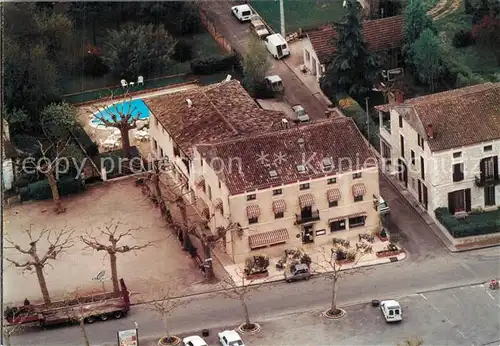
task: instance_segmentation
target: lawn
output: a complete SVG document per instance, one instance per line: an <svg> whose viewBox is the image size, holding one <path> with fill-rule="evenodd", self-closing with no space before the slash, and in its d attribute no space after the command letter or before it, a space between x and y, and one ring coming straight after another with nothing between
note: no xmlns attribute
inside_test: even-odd
<svg viewBox="0 0 500 346"><path fill-rule="evenodd" d="M500 69L495 58L492 53L481 48L478 44L462 48L455 48L451 43L456 32L463 30L467 31L472 29L472 24L470 16L465 13L463 3L458 10L436 22L439 31L445 34L450 56L452 56L459 66L471 74L475 83L481 83L489 81L496 82L500 82Z"/></svg>
<svg viewBox="0 0 500 346"><path fill-rule="evenodd" d="M92 90L104 88L113 88L119 85L119 80L109 74L102 77L95 78L84 76L81 72L78 74L76 73L72 76L67 76L69 77L63 85L63 90L65 94L71 94L83 92L87 90ZM209 56L218 55L223 55L225 52L218 46L216 42L208 32L180 38L193 46L193 59L205 58ZM166 69L159 71L154 75L150 76L150 79L167 76L175 75L190 72L190 61L181 63L179 62L173 61L171 65Z"/></svg>
<svg viewBox="0 0 500 346"><path fill-rule="evenodd" d="M287 33L291 33L296 31L300 28L304 29L313 28L340 20L344 12L342 5L344 0L284 0L285 20ZM271 0L262 0L260 1L252 1L251 5L268 24L276 31L280 32L280 16L279 1Z"/></svg>

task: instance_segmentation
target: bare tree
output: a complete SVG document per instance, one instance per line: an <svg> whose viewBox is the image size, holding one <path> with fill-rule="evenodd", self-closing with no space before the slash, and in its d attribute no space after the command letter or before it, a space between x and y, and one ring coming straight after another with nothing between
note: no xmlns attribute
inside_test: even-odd
<svg viewBox="0 0 500 346"><path fill-rule="evenodd" d="M236 282L230 278L226 278L221 281L221 286L223 290L223 294L230 298L239 300L244 313L244 324L242 325L242 329L251 331L255 329L255 324L251 322L250 315L247 303L247 295L251 289L254 291L260 288L265 282L254 284L254 280L250 280L246 279L246 275L241 271L237 273L239 278Z"/></svg>
<svg viewBox="0 0 500 346"><path fill-rule="evenodd" d="M356 250L349 251L338 247L331 248L329 256L325 251L326 250L321 251L323 261L325 264L314 262L315 265L325 270L324 276L332 282L331 302L330 309L325 313L329 316L335 317L342 314L342 310L338 309L337 304L337 294L338 282L346 275L350 275L358 273L363 269L359 268L355 268L364 254L371 251L371 246L363 247L359 247L357 243ZM345 270L343 267L346 261L353 265L351 269ZM346 258L340 258L340 251L344 251L348 254Z"/></svg>
<svg viewBox="0 0 500 346"><path fill-rule="evenodd" d="M21 323L17 324L5 324L5 321L2 327L2 332L3 336L2 340L3 342L3 346L11 346L11 337L22 330L24 326ZM12 315L13 320L15 320L21 317L22 319L22 313L18 314L14 313Z"/></svg>
<svg viewBox="0 0 500 346"><path fill-rule="evenodd" d="M108 243L106 243L94 236L92 230L85 233L85 236L80 236L81 241L89 247L97 251L104 251L108 254L110 258L111 274L113 286L113 293L119 293L120 291L117 268L117 254L122 253L134 252L154 245L154 243L150 241L144 244L128 246L129 245L119 245L119 243L123 238L128 237L135 239L133 232L141 228L130 228L122 232L119 231L120 226L125 226L120 222L115 222L111 221L110 223L99 229L99 237L107 239Z"/></svg>
<svg viewBox="0 0 500 346"><path fill-rule="evenodd" d="M130 157L130 145L129 130L137 128L137 121L140 120L142 114L138 111L136 107L132 105L132 99L126 95L124 98L128 101L117 103L115 102L100 109L96 107L92 110L92 115L106 127L117 128L120 132L121 136L123 157ZM112 95L110 101L111 101L113 97Z"/></svg>
<svg viewBox="0 0 500 346"><path fill-rule="evenodd" d="M175 340L171 337L168 320L171 314L174 310L180 307L185 305L186 303L178 298L174 298L174 293L173 288L169 287L161 290L158 294L156 292L154 295L153 301L145 307L148 310L156 312L163 320L166 336L160 340L165 344L170 344Z"/></svg>
<svg viewBox="0 0 500 346"><path fill-rule="evenodd" d="M34 237L32 230L32 224L28 229L24 231L28 238L28 247L24 248L17 244L7 234L5 239L9 246L4 247L7 249L14 249L23 254L29 258L22 261L17 261L11 258L4 258L13 265L23 271L35 272L37 276L44 302L47 306L51 304L51 301L44 274L44 268L48 265L52 266L49 261L58 259L58 257L68 249L74 246L73 230L64 228L57 231L45 228L39 233L38 237ZM44 235L48 245L48 249L39 253L38 244Z"/></svg>
<svg viewBox="0 0 500 346"><path fill-rule="evenodd" d="M418 337L416 338L406 339L404 342L396 344L398 345L396 346L420 346L424 344L424 340L422 338Z"/></svg>

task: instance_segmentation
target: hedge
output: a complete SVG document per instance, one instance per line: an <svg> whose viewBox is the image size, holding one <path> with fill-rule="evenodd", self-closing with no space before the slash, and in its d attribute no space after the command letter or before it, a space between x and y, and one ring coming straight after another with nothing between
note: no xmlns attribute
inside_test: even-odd
<svg viewBox="0 0 500 346"><path fill-rule="evenodd" d="M219 56L207 57L209 58L195 60L190 64L191 72L197 75L206 75L211 74L222 71L228 70L235 67L239 64L239 60L237 56L233 54L234 55Z"/></svg>
<svg viewBox="0 0 500 346"><path fill-rule="evenodd" d="M438 208L434 211L437 219L449 232L454 238L459 238L500 232L500 210L479 213L477 214L470 214L466 219L458 219L449 212L447 208Z"/></svg>
<svg viewBox="0 0 500 346"><path fill-rule="evenodd" d="M49 184L47 179L45 179L28 185L20 189L20 195L21 201L36 200L44 200L52 198L52 192ZM77 193L85 190L85 186L80 179L76 179L71 176L65 176L57 182L58 189L60 196L64 196Z"/></svg>

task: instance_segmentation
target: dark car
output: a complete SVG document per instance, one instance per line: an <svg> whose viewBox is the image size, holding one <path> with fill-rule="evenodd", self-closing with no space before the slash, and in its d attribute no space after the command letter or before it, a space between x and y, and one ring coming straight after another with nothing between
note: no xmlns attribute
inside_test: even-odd
<svg viewBox="0 0 500 346"><path fill-rule="evenodd" d="M312 274L310 272L309 267L305 264L298 264L290 266L290 271L285 271L284 275L287 282L290 282L300 280L309 280Z"/></svg>

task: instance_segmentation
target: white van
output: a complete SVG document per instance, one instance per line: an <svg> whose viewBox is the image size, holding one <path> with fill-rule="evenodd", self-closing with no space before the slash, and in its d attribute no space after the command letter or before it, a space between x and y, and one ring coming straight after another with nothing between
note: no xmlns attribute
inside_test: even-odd
<svg viewBox="0 0 500 346"><path fill-rule="evenodd" d="M274 34L266 37L265 40L266 47L267 49L275 58L280 59L286 56L290 55L290 51L288 45L286 41L281 35L282 34Z"/></svg>
<svg viewBox="0 0 500 346"><path fill-rule="evenodd" d="M380 302L380 307L385 318L386 322L395 322L402 321L402 310L400 304L395 300L387 300Z"/></svg>
<svg viewBox="0 0 500 346"><path fill-rule="evenodd" d="M250 7L249 6L245 4L246 5L239 5L231 7L231 10L234 16L241 22L248 21L250 20L252 16L252 12Z"/></svg>

